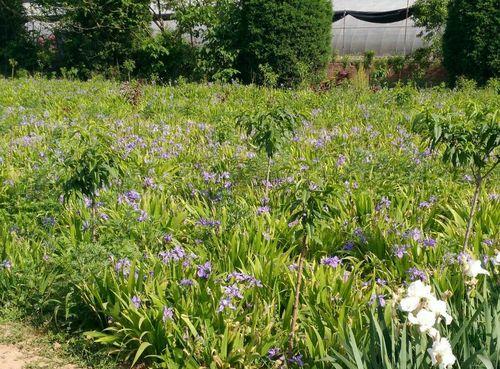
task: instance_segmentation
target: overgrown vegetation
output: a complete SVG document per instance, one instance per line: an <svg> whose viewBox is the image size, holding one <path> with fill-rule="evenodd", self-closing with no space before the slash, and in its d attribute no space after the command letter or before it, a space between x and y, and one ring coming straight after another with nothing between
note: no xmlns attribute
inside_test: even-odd
<svg viewBox="0 0 500 369"><path fill-rule="evenodd" d="M488 79L500 76L500 38L491 36L500 34L500 8L498 0L481 0L477 1L457 0L450 0L446 28L443 39L444 59L444 64L450 74L451 79L454 84L458 77L462 76L476 80L479 84L484 84Z"/></svg>
<svg viewBox="0 0 500 369"><path fill-rule="evenodd" d="M436 368L445 357L451 368L476 369L500 366L499 236L500 212L498 163L498 90L494 82L485 89L417 89L407 86L377 90L343 87L324 92L260 88L254 86L181 84L171 87L106 82L98 79L87 82L35 79L0 80L0 240L0 309L50 322L55 329L86 337L120 360L170 368L269 368L288 367L364 369Z"/></svg>

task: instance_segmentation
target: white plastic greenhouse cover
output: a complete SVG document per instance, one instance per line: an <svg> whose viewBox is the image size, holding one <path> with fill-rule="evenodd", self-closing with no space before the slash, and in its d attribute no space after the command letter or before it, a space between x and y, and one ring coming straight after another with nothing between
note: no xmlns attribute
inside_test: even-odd
<svg viewBox="0 0 500 369"><path fill-rule="evenodd" d="M347 14L346 17L336 22L332 23L333 40L332 41L333 47L337 54L342 55L362 54L366 51L373 50L378 55L397 55L408 54L423 46L423 40L418 36L422 29L415 26L411 18L401 21L383 24L371 23L359 20ZM348 10L381 12L386 11L406 8L414 4L416 0L333 0L333 7L334 11Z"/></svg>

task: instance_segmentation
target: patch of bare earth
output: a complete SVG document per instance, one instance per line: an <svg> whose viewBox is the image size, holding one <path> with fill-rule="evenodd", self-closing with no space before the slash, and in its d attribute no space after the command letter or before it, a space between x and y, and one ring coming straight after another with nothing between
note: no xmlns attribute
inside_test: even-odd
<svg viewBox="0 0 500 369"><path fill-rule="evenodd" d="M17 323L5 323L0 325L0 369L83 369L66 361L61 352L59 343L50 343L41 333L30 327Z"/></svg>

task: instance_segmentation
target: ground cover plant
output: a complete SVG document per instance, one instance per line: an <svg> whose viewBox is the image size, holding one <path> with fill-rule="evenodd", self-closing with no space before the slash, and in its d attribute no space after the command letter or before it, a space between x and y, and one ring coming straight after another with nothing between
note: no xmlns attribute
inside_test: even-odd
<svg viewBox="0 0 500 369"><path fill-rule="evenodd" d="M122 361L166 368L432 368L496 368L500 365L499 234L498 110L500 105L497 84L483 89L416 89L404 86L376 91L345 86L322 93L305 90L283 90L235 85L203 85L149 86L132 82L124 85L95 79L88 82L36 79L2 80L0 87L0 311L20 311L24 316L50 322L55 329L84 337Z"/></svg>

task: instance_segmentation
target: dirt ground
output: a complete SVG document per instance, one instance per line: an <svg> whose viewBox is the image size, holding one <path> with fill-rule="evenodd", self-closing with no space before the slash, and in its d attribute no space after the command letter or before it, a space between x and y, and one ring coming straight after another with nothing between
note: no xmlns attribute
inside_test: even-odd
<svg viewBox="0 0 500 369"><path fill-rule="evenodd" d="M60 344L48 342L41 333L28 326L25 326L20 323L4 323L0 325L0 369L85 369L75 365L67 360L60 351Z"/></svg>

